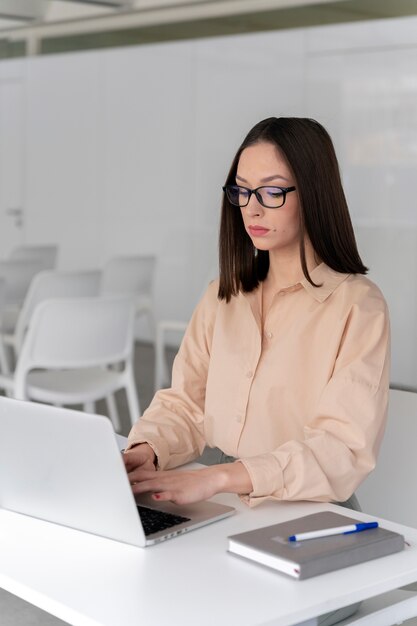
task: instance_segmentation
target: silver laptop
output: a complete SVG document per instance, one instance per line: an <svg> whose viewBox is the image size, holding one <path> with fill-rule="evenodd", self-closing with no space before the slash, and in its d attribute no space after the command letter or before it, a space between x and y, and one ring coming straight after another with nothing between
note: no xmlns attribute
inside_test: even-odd
<svg viewBox="0 0 417 626"><path fill-rule="evenodd" d="M148 496L135 498L132 493L122 458L110 420L102 416L0 397L0 507L6 509L141 547L148 546L231 515L236 509L209 501L191 505L179 506L172 503L156 503Z"/></svg>

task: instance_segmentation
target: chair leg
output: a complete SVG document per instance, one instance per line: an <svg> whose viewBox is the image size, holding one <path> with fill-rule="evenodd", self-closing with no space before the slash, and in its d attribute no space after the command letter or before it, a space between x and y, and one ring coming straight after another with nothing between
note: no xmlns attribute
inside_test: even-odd
<svg viewBox="0 0 417 626"><path fill-rule="evenodd" d="M155 317L154 312L152 307L150 307L147 312L148 321L151 339L152 339L153 343L155 343L156 334L156 330L157 326Z"/></svg>
<svg viewBox="0 0 417 626"><path fill-rule="evenodd" d="M110 394L110 395L106 397L106 402L109 415L115 431L120 433L121 428L121 424L120 419L114 394Z"/></svg>
<svg viewBox="0 0 417 626"><path fill-rule="evenodd" d="M156 354L157 340L157 323L155 315L153 308L150 308L147 315L151 341L153 345L154 349L154 353Z"/></svg>
<svg viewBox="0 0 417 626"><path fill-rule="evenodd" d="M127 377L126 390L127 400L132 427L140 417L140 405L133 374L131 374Z"/></svg>
<svg viewBox="0 0 417 626"><path fill-rule="evenodd" d="M11 370L8 357L7 356L7 348L4 343L2 339L0 339L0 366L2 374L7 375L11 374Z"/></svg>
<svg viewBox="0 0 417 626"><path fill-rule="evenodd" d="M164 329L157 327L155 338L155 361L154 384L154 390L155 392L162 388L168 379L168 374L165 356L164 333Z"/></svg>

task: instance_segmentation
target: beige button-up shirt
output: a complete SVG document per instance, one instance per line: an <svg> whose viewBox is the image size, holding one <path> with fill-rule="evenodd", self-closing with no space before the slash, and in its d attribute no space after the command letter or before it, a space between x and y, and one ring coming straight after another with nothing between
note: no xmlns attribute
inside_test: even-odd
<svg viewBox="0 0 417 626"><path fill-rule="evenodd" d="M386 304L380 290L364 276L337 273L322 263L311 272L312 281L322 286L314 287L305 280L277 292L262 327L261 317L262 284L253 292L236 296L228 303L217 299L218 282L211 283L193 315L174 363L171 388L159 391L129 435L129 445L146 441L155 449L160 469L172 468L195 459L207 444L239 459L245 466L252 480L253 491L244 498L252 506L266 497L285 500L345 501L374 467L385 428L389 382L389 320Z"/></svg>

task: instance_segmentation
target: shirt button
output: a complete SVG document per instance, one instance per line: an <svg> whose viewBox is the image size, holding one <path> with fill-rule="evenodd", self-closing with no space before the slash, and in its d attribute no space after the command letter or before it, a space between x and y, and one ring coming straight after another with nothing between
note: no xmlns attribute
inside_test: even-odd
<svg viewBox="0 0 417 626"><path fill-rule="evenodd" d="M269 331L265 333L266 337L269 339L271 339L273 337L273 333Z"/></svg>
<svg viewBox="0 0 417 626"><path fill-rule="evenodd" d="M250 369L250 371L248 371L246 375L248 377L246 378L251 378L253 377L253 373Z"/></svg>
<svg viewBox="0 0 417 626"><path fill-rule="evenodd" d="M236 420L239 424L242 420L242 417L239 415L236 416Z"/></svg>

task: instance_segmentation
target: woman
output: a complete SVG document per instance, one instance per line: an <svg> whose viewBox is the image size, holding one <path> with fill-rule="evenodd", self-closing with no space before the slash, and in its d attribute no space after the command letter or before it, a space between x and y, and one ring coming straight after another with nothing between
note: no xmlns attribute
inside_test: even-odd
<svg viewBox="0 0 417 626"><path fill-rule="evenodd" d="M192 318L173 367L172 388L160 391L130 433L125 462L134 493L152 492L154 499L188 503L206 499L220 492L238 493L251 507L265 499L346 502L374 466L385 427L389 379L389 322L386 304L380 290L364 276L367 270L358 253L332 142L324 128L314 120L299 118L269 118L258 123L245 138L232 164L224 189L220 234L220 279L210 284ZM198 457L206 445L219 448L237 462L217 464L194 472L171 470Z"/></svg>

